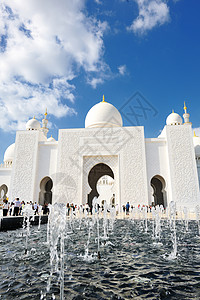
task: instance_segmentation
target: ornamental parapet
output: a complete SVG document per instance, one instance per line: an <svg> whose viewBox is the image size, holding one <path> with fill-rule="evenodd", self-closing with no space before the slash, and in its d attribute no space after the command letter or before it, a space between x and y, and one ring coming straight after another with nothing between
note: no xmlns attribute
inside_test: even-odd
<svg viewBox="0 0 200 300"><path fill-rule="evenodd" d="M12 162L4 162L6 163L2 163L0 164L0 168L12 168Z"/></svg>

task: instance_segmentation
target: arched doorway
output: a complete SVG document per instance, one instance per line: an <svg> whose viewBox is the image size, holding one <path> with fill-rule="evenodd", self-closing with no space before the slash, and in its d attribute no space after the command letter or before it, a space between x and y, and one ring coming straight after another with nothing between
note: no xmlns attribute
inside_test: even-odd
<svg viewBox="0 0 200 300"><path fill-rule="evenodd" d="M6 201L8 189L7 185L4 184L0 186L0 203L2 204L5 199Z"/></svg>
<svg viewBox="0 0 200 300"><path fill-rule="evenodd" d="M166 207L167 203L165 187L166 186L164 178L158 175L155 175L151 180L151 185L153 189L153 193L154 201L153 205L155 206L158 205L164 205L162 206Z"/></svg>
<svg viewBox="0 0 200 300"><path fill-rule="evenodd" d="M88 177L88 182L91 189L91 191L88 195L88 204L91 208L92 204L92 201L95 196L98 197L99 195L98 191L97 190L97 183L99 179L105 175L107 175L113 178L114 180L114 174L111 168L107 165L103 163L100 163L96 165L90 170Z"/></svg>
<svg viewBox="0 0 200 300"><path fill-rule="evenodd" d="M47 176L48 177L45 177L41 180L40 185L39 202L40 205L44 205L46 203L51 204L52 202L52 192L53 182L51 178Z"/></svg>

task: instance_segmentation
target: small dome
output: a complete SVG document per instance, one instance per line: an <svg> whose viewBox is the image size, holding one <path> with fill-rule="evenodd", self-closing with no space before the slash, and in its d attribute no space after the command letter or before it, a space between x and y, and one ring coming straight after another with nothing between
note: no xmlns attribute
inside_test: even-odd
<svg viewBox="0 0 200 300"><path fill-rule="evenodd" d="M26 124L26 130L39 130L41 128L40 123L39 121L34 118L32 119L30 119Z"/></svg>
<svg viewBox="0 0 200 300"><path fill-rule="evenodd" d="M48 142L52 142L56 141L52 136L47 139Z"/></svg>
<svg viewBox="0 0 200 300"><path fill-rule="evenodd" d="M198 157L200 157L200 137L199 137L195 135L194 134L193 141L193 142L195 150L195 155Z"/></svg>
<svg viewBox="0 0 200 300"><path fill-rule="evenodd" d="M15 145L15 143L11 144L6 150L4 156L4 163L8 162L12 162L14 157Z"/></svg>
<svg viewBox="0 0 200 300"><path fill-rule="evenodd" d="M85 128L105 127L122 127L123 123L121 115L117 109L111 104L104 101L98 103L91 108L87 114L87 115L85 119Z"/></svg>
<svg viewBox="0 0 200 300"><path fill-rule="evenodd" d="M182 119L180 115L174 112L173 112L167 117L166 122L166 124L169 125L181 125L182 123Z"/></svg>

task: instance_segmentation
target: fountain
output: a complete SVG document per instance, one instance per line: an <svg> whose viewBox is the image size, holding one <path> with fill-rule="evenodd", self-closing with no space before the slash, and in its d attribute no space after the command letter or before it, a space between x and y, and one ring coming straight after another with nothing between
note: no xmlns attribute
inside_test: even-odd
<svg viewBox="0 0 200 300"><path fill-rule="evenodd" d="M24 206L23 213L24 218L23 219L23 228L26 233L25 236L26 234L25 249L25 254L27 254L28 250L28 239L30 235L30 223L33 219L34 221L34 210L32 209L32 205L30 204L28 204Z"/></svg>
<svg viewBox="0 0 200 300"><path fill-rule="evenodd" d="M133 207L127 216L120 215L116 217L116 209L105 202L103 210L99 209L98 199L94 199L92 215L90 215L81 207L67 217L66 206L62 204L55 204L50 206L48 225L42 224L38 227L30 226L29 220L34 217L32 212L27 205L23 213L25 221L24 228L1 233L0 248L0 299L7 299L63 299L126 299L130 298L137 299L199 299L200 295L199 281L200 277L200 234L199 230L200 210L197 206L193 221L189 217L189 212L184 209L181 213L183 220L178 217L175 203L171 202L167 210L158 206L147 212L147 207Z"/></svg>

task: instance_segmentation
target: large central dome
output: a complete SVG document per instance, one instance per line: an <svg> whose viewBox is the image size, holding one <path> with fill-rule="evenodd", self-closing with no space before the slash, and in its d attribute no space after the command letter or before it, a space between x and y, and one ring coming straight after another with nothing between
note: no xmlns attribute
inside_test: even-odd
<svg viewBox="0 0 200 300"><path fill-rule="evenodd" d="M103 101L93 106L89 111L85 119L85 128L105 127L122 127L123 123L121 115L117 109L111 104L106 102L103 96Z"/></svg>

